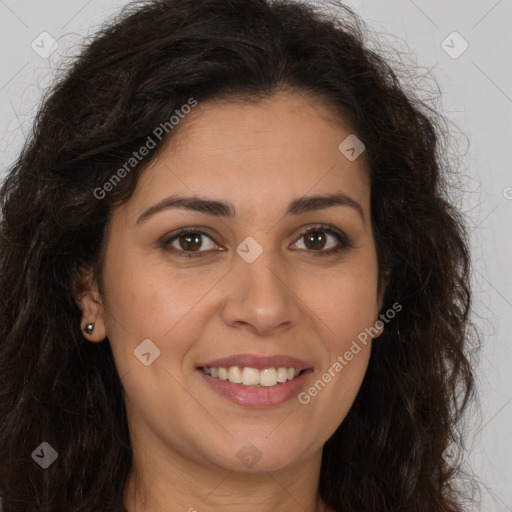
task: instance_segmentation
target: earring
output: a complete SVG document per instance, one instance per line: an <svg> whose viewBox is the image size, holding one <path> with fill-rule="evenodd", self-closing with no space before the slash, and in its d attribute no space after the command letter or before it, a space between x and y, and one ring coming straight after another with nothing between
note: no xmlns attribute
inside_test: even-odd
<svg viewBox="0 0 512 512"><path fill-rule="evenodd" d="M85 325L84 331L88 334L92 334L94 327L94 323L90 323Z"/></svg>

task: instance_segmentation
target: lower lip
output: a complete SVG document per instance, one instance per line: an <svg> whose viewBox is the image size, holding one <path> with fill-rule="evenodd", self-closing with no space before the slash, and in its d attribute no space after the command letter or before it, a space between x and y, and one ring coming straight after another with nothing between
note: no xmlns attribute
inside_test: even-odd
<svg viewBox="0 0 512 512"><path fill-rule="evenodd" d="M201 369L197 370L209 385L221 395L226 397L236 404L244 406L262 408L279 405L297 396L304 386L305 382L312 370L308 369L292 380L269 387L245 386L242 384L237 384L205 374Z"/></svg>

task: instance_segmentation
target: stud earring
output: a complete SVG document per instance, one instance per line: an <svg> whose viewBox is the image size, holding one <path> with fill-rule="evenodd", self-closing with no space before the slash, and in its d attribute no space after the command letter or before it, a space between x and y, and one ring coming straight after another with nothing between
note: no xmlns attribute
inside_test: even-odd
<svg viewBox="0 0 512 512"><path fill-rule="evenodd" d="M92 334L94 327L94 323L90 323L85 325L84 331L88 334Z"/></svg>

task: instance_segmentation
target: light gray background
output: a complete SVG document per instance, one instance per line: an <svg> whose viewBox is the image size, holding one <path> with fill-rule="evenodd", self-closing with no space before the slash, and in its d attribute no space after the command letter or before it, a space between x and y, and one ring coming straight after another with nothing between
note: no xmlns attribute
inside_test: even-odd
<svg viewBox="0 0 512 512"><path fill-rule="evenodd" d="M483 347L478 368L478 381L481 415L476 414L469 418L472 432L464 464L477 474L481 487L482 510L489 512L512 511L512 403L512 344L510 338L512 319L511 255L512 187L511 157L512 133L512 75L510 56L512 52L512 0L453 0L449 2L420 0L364 0L347 2L376 30L387 51L395 49L405 62L415 65L426 82L412 83L430 97L428 76L435 77L441 90L442 112L461 129L465 137L454 129L453 142L461 161L460 171L466 192L459 199L470 220L474 265L475 318L483 335ZM16 156L24 138L28 133L41 96L62 56L76 52L83 36L93 33L100 23L128 2L121 0L0 0L0 172L1 178ZM40 57L30 46L42 32L47 32L59 42L59 48L47 59ZM469 43L468 49L456 59L448 56L441 44L455 30ZM461 48L462 41L450 37L445 44L452 46L452 53Z"/></svg>

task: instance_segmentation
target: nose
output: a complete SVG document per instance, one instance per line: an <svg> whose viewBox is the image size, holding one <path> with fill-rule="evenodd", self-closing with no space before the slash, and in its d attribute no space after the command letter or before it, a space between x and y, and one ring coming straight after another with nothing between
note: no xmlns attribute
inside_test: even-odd
<svg viewBox="0 0 512 512"><path fill-rule="evenodd" d="M224 290L225 296L223 301L222 316L225 323L232 327L244 328L260 336L266 336L271 335L296 325L303 314L301 303L291 281L291 274L284 266L279 264L277 256L270 249L263 251L255 261L249 263L237 255Z"/></svg>

